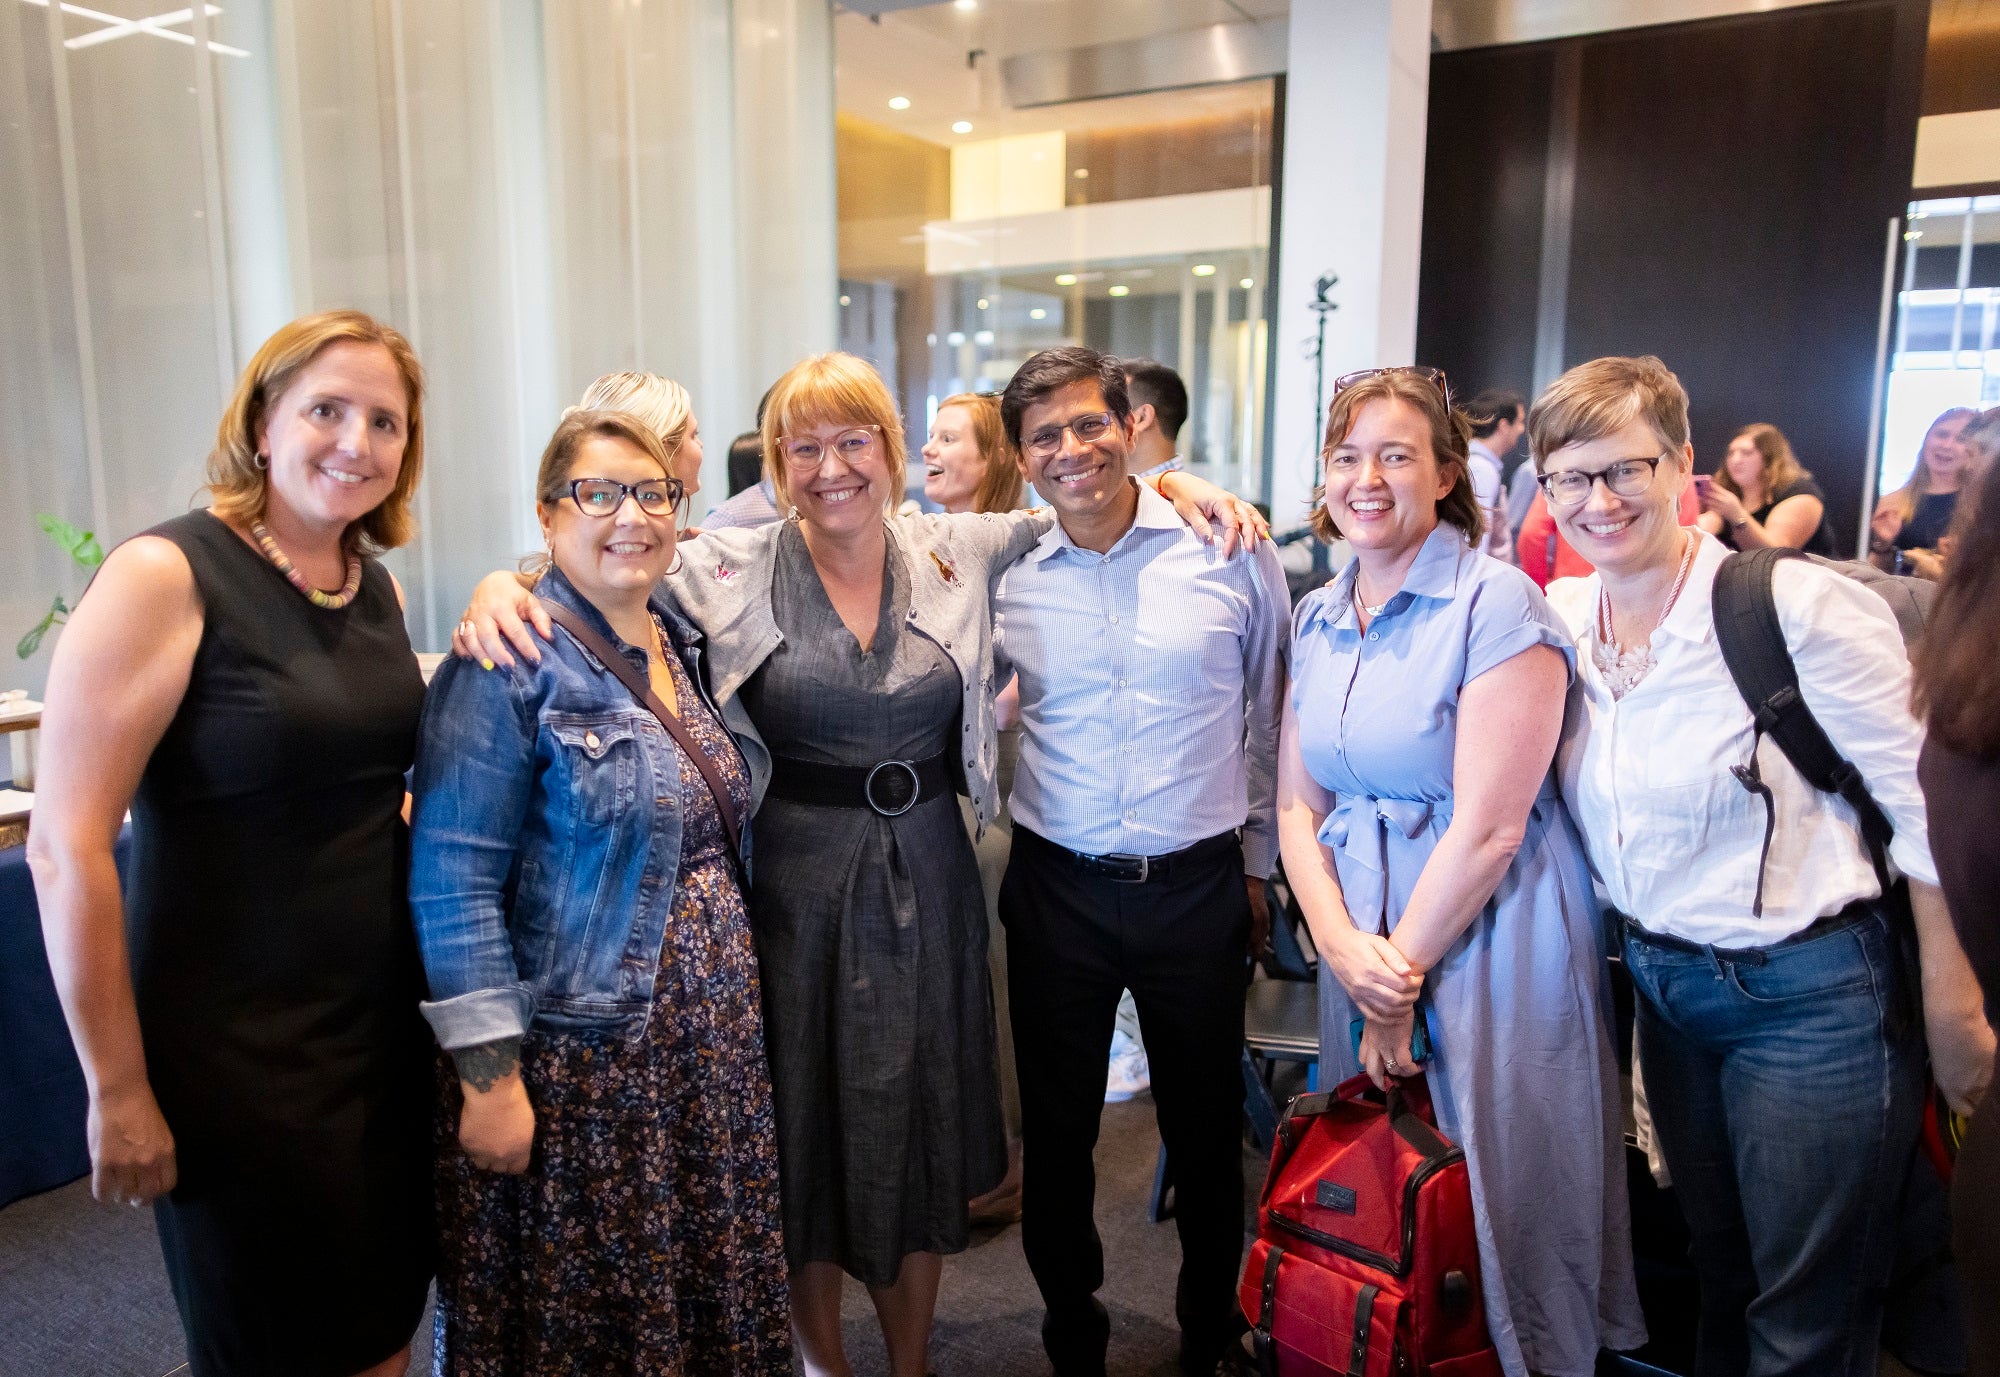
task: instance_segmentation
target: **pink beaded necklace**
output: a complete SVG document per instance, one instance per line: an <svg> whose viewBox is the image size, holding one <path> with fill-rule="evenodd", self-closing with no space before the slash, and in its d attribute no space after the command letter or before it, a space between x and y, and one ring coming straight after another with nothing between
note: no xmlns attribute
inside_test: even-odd
<svg viewBox="0 0 2000 1377"><path fill-rule="evenodd" d="M1616 640L1608 591L1600 581L1597 633L1592 646L1592 661L1603 676L1615 700L1621 699L1649 674L1656 662L1650 640L1638 648L1622 648ZM1656 622L1655 629L1664 622L1672 610L1690 573L1694 556L1699 546L1699 539L1690 531L1686 538L1676 577Z"/></svg>
<svg viewBox="0 0 2000 1377"><path fill-rule="evenodd" d="M358 555L350 552L347 557L346 579L337 593L328 593L311 585L283 552L266 526L260 519L251 524L251 534L262 552L295 589L307 597L314 606L329 610L340 610L351 604L358 593L362 578L362 566Z"/></svg>

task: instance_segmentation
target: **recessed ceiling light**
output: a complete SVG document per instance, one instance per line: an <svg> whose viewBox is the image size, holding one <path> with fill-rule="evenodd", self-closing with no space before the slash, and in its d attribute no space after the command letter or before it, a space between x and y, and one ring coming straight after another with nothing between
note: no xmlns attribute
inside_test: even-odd
<svg viewBox="0 0 2000 1377"><path fill-rule="evenodd" d="M1239 281L1239 287L1245 290L1249 290L1254 288L1254 279L1246 277Z"/></svg>
<svg viewBox="0 0 2000 1377"><path fill-rule="evenodd" d="M1054 280L1056 285L1066 287L1075 285L1078 279L1075 273L1063 273L1057 275Z"/></svg>
<svg viewBox="0 0 2000 1377"><path fill-rule="evenodd" d="M975 343L982 345L993 345L996 336L992 330L980 330L974 335Z"/></svg>
<svg viewBox="0 0 2000 1377"><path fill-rule="evenodd" d="M1046 319L1047 315L1047 311L1042 308L1034 308L1029 312L1030 320L1040 321Z"/></svg>
<svg viewBox="0 0 2000 1377"><path fill-rule="evenodd" d="M978 9L978 0L954 0L954 8L962 12L971 12Z"/></svg>
<svg viewBox="0 0 2000 1377"><path fill-rule="evenodd" d="M961 346L965 341L965 336L963 332L954 331L948 334L947 338L947 342L950 346L955 347Z"/></svg>
<svg viewBox="0 0 2000 1377"><path fill-rule="evenodd" d="M973 126L969 121L961 120L953 123L951 127L952 131L957 134L968 134L973 131Z"/></svg>
<svg viewBox="0 0 2000 1377"><path fill-rule="evenodd" d="M1214 275L1217 270L1214 264L1195 264L1191 269L1192 274L1197 277L1206 277Z"/></svg>
<svg viewBox="0 0 2000 1377"><path fill-rule="evenodd" d="M1074 178L1080 180L1089 178L1089 168L1079 167L1072 174Z"/></svg>
<svg viewBox="0 0 2000 1377"><path fill-rule="evenodd" d="M977 300L976 305L978 309L983 311L989 309L989 300L986 298L981 298Z"/></svg>
<svg viewBox="0 0 2000 1377"><path fill-rule="evenodd" d="M890 109L900 111L910 109L911 102L908 97L899 95L889 98L888 105Z"/></svg>
<svg viewBox="0 0 2000 1377"><path fill-rule="evenodd" d="M848 294L843 294L838 297L839 306L846 307L851 305L851 298Z"/></svg>
<svg viewBox="0 0 2000 1377"><path fill-rule="evenodd" d="M1115 297L1123 297L1129 294L1130 290L1129 286L1122 284L1115 284L1108 288L1108 295Z"/></svg>

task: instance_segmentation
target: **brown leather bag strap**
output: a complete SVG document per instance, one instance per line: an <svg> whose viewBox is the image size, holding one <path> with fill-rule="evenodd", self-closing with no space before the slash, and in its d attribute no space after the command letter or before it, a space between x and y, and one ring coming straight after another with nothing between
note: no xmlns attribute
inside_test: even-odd
<svg viewBox="0 0 2000 1377"><path fill-rule="evenodd" d="M742 857L740 821L730 794L714 761L677 715L665 706L629 661L575 613L543 597L539 600L551 619L563 627L606 666L661 723L700 772L720 812L735 857Z"/></svg>

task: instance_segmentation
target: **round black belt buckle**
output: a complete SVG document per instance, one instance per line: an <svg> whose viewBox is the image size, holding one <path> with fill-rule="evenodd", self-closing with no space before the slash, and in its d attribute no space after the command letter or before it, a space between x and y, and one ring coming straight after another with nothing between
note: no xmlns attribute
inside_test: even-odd
<svg viewBox="0 0 2000 1377"><path fill-rule="evenodd" d="M886 817L902 816L913 808L921 791L921 783L915 766L907 760L884 760L870 769L864 783L864 797L869 807L879 815ZM907 793L899 804L886 805L878 800L877 779L886 770L900 770L908 779ZM893 789L883 791L885 797L894 798Z"/></svg>

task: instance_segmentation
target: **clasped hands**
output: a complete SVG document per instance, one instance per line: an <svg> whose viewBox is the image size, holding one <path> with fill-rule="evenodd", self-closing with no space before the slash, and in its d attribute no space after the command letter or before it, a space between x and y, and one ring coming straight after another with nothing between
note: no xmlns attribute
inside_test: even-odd
<svg viewBox="0 0 2000 1377"><path fill-rule="evenodd" d="M1418 1068L1412 1054L1417 1004L1423 988L1423 975L1388 938L1350 928L1327 955L1334 975L1365 1019L1360 1049L1361 1068L1378 1088L1387 1090L1390 1077L1414 1075Z"/></svg>

